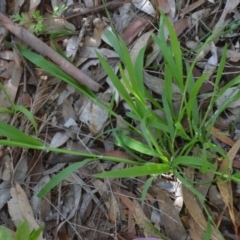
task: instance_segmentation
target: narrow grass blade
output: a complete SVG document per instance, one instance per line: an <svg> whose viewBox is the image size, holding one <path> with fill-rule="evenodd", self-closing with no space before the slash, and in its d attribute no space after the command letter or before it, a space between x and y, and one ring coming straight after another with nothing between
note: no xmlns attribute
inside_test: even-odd
<svg viewBox="0 0 240 240"><path fill-rule="evenodd" d="M172 144L174 144L174 133L175 131L174 124L173 120L174 121L173 117L175 117L171 114L173 114L168 104L168 103L167 99L166 94L167 93L163 92L162 97L163 106L165 115L167 120L167 125L169 133L171 138Z"/></svg>
<svg viewBox="0 0 240 240"><path fill-rule="evenodd" d="M114 85L120 94L130 106L133 110L134 109L134 105L131 98L123 85L113 70L104 58L97 52L96 51L96 55L98 56L100 62L104 69L105 70L112 81Z"/></svg>
<svg viewBox="0 0 240 240"><path fill-rule="evenodd" d="M162 164L148 163L150 164L146 164L143 166L138 166L124 169L120 170L116 170L108 172L100 173L101 174L96 174L95 177L104 178L124 178L133 177L144 176L152 174L160 174L165 173L172 170L168 164Z"/></svg>
<svg viewBox="0 0 240 240"><path fill-rule="evenodd" d="M140 94L139 95L144 102L145 94L145 89L143 79L143 64L144 58L145 48L142 48L139 52L137 57L136 60L134 69L135 71L136 81L137 81L135 85L137 85L137 88L134 90L136 91Z"/></svg>
<svg viewBox="0 0 240 240"><path fill-rule="evenodd" d="M180 156L173 160L172 165L173 168L176 168L181 165L186 166L193 167L199 169L199 170L208 168L208 171L215 170L216 168L216 167L205 159L201 157L187 156Z"/></svg>
<svg viewBox="0 0 240 240"><path fill-rule="evenodd" d="M23 221L25 222L20 223L17 227L16 236L15 235L15 240L19 240L28 239L30 234L30 231L29 226L27 220Z"/></svg>
<svg viewBox="0 0 240 240"><path fill-rule="evenodd" d="M148 146L148 145L142 143L121 133L119 134L118 135L119 139L124 146L131 149L144 154L151 156L159 157L159 154Z"/></svg>
<svg viewBox="0 0 240 240"><path fill-rule="evenodd" d="M50 190L56 186L63 180L69 176L75 171L81 167L94 160L92 159L86 159L84 161L72 164L66 168L64 169L55 176L41 189L37 195L37 197L41 198L42 197L46 195Z"/></svg>
<svg viewBox="0 0 240 240"><path fill-rule="evenodd" d="M41 225L39 228L35 230L36 229L32 230L32 231L29 237L29 240L35 240L39 239L39 237L43 229L43 228Z"/></svg>
<svg viewBox="0 0 240 240"><path fill-rule="evenodd" d="M147 192L152 183L156 178L156 176L155 176L148 178L148 179L145 183L143 187L141 197L141 201L142 205L143 205L146 198Z"/></svg>
<svg viewBox="0 0 240 240"><path fill-rule="evenodd" d="M178 69L180 74L178 79L181 80L182 80L181 85L183 85L183 65L182 61L183 61L181 49L180 42L177 37L176 33L171 23L167 17L166 18L165 14L161 14L161 16L164 20L166 24L167 28L168 29L171 42L171 45L172 51L174 55L176 63Z"/></svg>
<svg viewBox="0 0 240 240"><path fill-rule="evenodd" d="M32 114L29 110L22 106L18 105L14 105L13 108L14 110L22 112L29 120L33 126L35 131L36 136L37 134L37 126L34 118Z"/></svg>
<svg viewBox="0 0 240 240"><path fill-rule="evenodd" d="M27 144L34 146L43 146L43 143L40 141L34 138L29 136L16 128L10 125L0 121L0 135L4 136L12 140L20 143Z"/></svg>

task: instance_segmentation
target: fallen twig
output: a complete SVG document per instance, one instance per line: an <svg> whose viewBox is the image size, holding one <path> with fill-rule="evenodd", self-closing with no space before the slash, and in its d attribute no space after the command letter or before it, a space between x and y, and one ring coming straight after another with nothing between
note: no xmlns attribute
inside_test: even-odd
<svg viewBox="0 0 240 240"><path fill-rule="evenodd" d="M86 15L96 13L103 11L107 9L115 8L123 5L132 1L133 0L125 0L123 1L115 1L109 2L105 4L100 5L90 8L83 9L81 8L77 9L73 9L73 14L72 14L69 16L62 17L65 19L73 18L73 17ZM71 7L77 5L75 2L74 4L68 6Z"/></svg>
<svg viewBox="0 0 240 240"><path fill-rule="evenodd" d="M55 63L64 71L76 80L83 85L87 86L89 88L94 91L98 91L101 87L101 85L96 82L86 75L81 71L73 65L66 60L60 55L34 35L24 28L19 26L15 24L7 17L4 14L0 13L0 24L2 25L11 32L43 56L48 58L50 59Z"/></svg>

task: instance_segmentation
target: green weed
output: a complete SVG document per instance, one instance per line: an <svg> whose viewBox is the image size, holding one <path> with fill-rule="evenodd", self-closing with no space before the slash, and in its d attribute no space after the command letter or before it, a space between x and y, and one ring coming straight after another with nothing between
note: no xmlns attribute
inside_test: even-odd
<svg viewBox="0 0 240 240"><path fill-rule="evenodd" d="M155 178L163 173L172 173L188 188L196 195L208 215L204 202L205 198L196 190L184 174L183 167L192 167L203 173L210 172L227 180L240 181L240 174L230 174L218 172L214 162L217 155L227 159L225 152L219 147L212 143L210 134L213 126L220 114L234 101L240 96L238 90L211 116L209 114L218 98L222 96L227 89L240 83L240 77L235 78L222 88L218 88L226 61L226 45L217 70L214 88L208 107L205 111L201 110L198 100L199 91L208 74L203 75L195 81L192 72L197 60L197 55L191 65L184 61L179 42L172 25L166 17L162 14L158 35L152 35L153 39L159 47L163 56L164 82L164 92L161 97L161 102L155 100L145 87L143 77L145 48L141 49L134 63L126 46L122 39L110 32L105 34L122 61L119 65L119 76L115 73L104 57L97 53L99 60L121 96L131 109L126 115L139 127L133 127L128 122L129 131L135 135L134 139L131 134L127 135L120 129L112 129L116 145L124 149L130 154L135 157L136 161L109 157L103 157L106 161L122 162L134 165L133 167L101 173L94 176L101 178L106 177L117 177L121 178L151 175L144 187L142 197L143 202L150 185ZM86 160L72 165L57 174L40 192L37 196L42 197L55 186L79 167L102 157L90 154L47 147L41 141L26 135L10 125L0 122L0 134L8 139L0 139L0 144L5 145L39 149L85 156ZM76 88L109 112L113 117L118 115L100 102L93 92L80 85L57 67L45 59L25 48L19 46L19 51L28 59L41 68ZM174 83L178 87L182 96L178 112L175 111L172 91ZM199 52L215 38L219 36L219 31L215 31L200 48ZM148 162L145 158L140 158L142 155L159 159L157 163ZM169 43L165 38L165 26L169 31ZM165 117L160 117L156 110L162 111ZM152 104L150 109L148 102Z"/></svg>

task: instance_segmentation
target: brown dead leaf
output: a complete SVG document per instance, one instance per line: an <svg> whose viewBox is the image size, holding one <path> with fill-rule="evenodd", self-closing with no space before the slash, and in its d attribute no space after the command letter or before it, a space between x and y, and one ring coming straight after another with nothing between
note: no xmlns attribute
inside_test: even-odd
<svg viewBox="0 0 240 240"><path fill-rule="evenodd" d="M202 237L200 238L203 239L203 235L202 235L207 227L207 222L197 199L195 195L187 188L183 185L183 196L184 202L190 214L201 230L202 231L198 232L198 235ZM194 176L194 169L187 168L185 173L188 178L188 179L193 180ZM213 240L217 240L221 239L221 238L218 232L213 228L211 230L212 238ZM197 238L192 238L195 239L199 239Z"/></svg>
<svg viewBox="0 0 240 240"><path fill-rule="evenodd" d="M165 13L165 14L170 12L170 8L168 0L154 0L157 8L163 12Z"/></svg>
<svg viewBox="0 0 240 240"><path fill-rule="evenodd" d="M239 225L235 213L236 215L236 210L234 209L233 202L233 198L231 182L229 181L228 181L224 183L223 182L224 179L219 178L217 181L217 183L219 190L226 205L229 211L230 217L233 225L234 227L235 233L238 237L238 227ZM232 164L234 158L240 147L240 138L232 147L227 154L228 159L223 159L223 160L220 166L219 171L225 174L231 174Z"/></svg>
<svg viewBox="0 0 240 240"><path fill-rule="evenodd" d="M196 1L183 9L182 10L182 14L181 14L182 16L192 11L202 5L205 1L206 0L199 0L197 1Z"/></svg>
<svg viewBox="0 0 240 240"><path fill-rule="evenodd" d="M32 175L31 178L31 182L35 183L40 182L38 181L42 178L42 174L44 171L43 163L42 161L42 157L40 152L36 150L34 150L34 155L30 162L28 166L27 174Z"/></svg>
<svg viewBox="0 0 240 240"><path fill-rule="evenodd" d="M156 194L156 198L158 199L159 210L160 208L162 213L161 216L163 221L164 227L168 237L171 239L177 239L182 240L186 239L187 234L185 229L184 228L180 219L179 214L177 210L174 206L172 201L170 199L164 192L159 189L153 186L153 190Z"/></svg>
<svg viewBox="0 0 240 240"><path fill-rule="evenodd" d="M187 18L183 18L175 22L174 23L174 28L176 32L177 36L179 36L188 26L188 22Z"/></svg>
<svg viewBox="0 0 240 240"><path fill-rule="evenodd" d="M129 45L136 37L141 32L149 25L151 18L146 16L139 18L133 22L128 25L123 31L121 35L121 36L126 44L127 45Z"/></svg>
<svg viewBox="0 0 240 240"><path fill-rule="evenodd" d="M39 224L36 222L31 206L30 206L28 198L25 192L22 188L18 183L19 182L15 182L13 187L12 187L10 191L11 195L12 198L8 201L8 210L12 220L14 223L16 227L25 220L27 220L30 228L31 230L39 228ZM42 233L38 239L43 240Z"/></svg>
<svg viewBox="0 0 240 240"><path fill-rule="evenodd" d="M211 131L211 133L214 137L218 139L224 143L230 146L232 146L236 143L234 141L227 136L221 133L221 131L214 127L213 127Z"/></svg>
<svg viewBox="0 0 240 240"><path fill-rule="evenodd" d="M155 233L157 232L153 231L154 228L151 222L146 216L143 211L142 208L139 203L135 200L133 200L133 201L117 188L114 188L114 192L118 193L120 198L122 201L128 208L132 213L134 217L137 224L143 229L143 233L145 237L160 237Z"/></svg>

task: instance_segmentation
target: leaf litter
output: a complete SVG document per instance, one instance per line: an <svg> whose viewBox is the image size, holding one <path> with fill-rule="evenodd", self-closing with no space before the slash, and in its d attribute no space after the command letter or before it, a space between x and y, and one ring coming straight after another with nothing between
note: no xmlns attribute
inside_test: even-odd
<svg viewBox="0 0 240 240"><path fill-rule="evenodd" d="M124 103L101 66L95 52L98 52L108 60L117 74L119 70L119 57L104 36L105 29L116 30L128 46L131 57L134 63L141 48L146 47L145 59L144 84L155 99L160 98L164 90L163 69L154 67L161 64L162 56L151 36L157 29L160 12L164 12L172 22L182 47L193 55L202 43L201 39L210 31L218 30L219 38L204 48L197 61L195 74L209 73L208 78L204 84L209 86L213 85L218 63L223 53L223 45L227 43L227 62L224 72L226 79L231 77L233 73L239 76L239 48L238 31L234 29L223 36L224 25L239 20L239 0L215 1L133 0L106 2L105 8L100 1L82 1L82 4L73 4L73 0L65 3L68 9L58 12L54 9L61 9L65 1L30 1L30 6L26 0L18 1L0 1L0 13L10 16L18 13L25 14L31 22L35 10L41 10L44 22L41 34L27 35L23 38L18 34L19 28L13 25L4 17L0 15L0 99L1 121L9 122L27 134L32 134L33 130L26 115L17 111L7 112L12 106L11 102L25 105L34 116L38 124L38 137L49 146L64 149L72 149L105 156L131 158L114 145L112 134L107 133L112 126L121 126L128 135L132 134L128 127L121 122L121 118L126 118ZM27 219L31 229L44 225L43 235L40 239L99 239L166 239L186 239L187 235L193 239L203 239L209 220L204 216L202 203L197 200L190 190L183 186L181 191L177 186L180 180L167 175L155 180L147 192L145 202L141 206L141 194L146 178L130 178L120 182L117 178L100 180L92 176L108 169L127 168L127 164L119 164L96 160L75 171L43 198L37 198L37 194L41 188L62 169L72 162L81 160L81 158L35 150L26 150L16 147L7 149L0 145L0 177L0 224L14 231L19 223ZM201 174L193 169L185 169L185 173L189 180L189 184L196 182L205 184L194 186L208 202L208 209L216 225L226 239L238 239L239 217L239 187L219 178L214 185L214 174ZM106 111L90 99L85 97L71 86L38 69L35 65L29 64L38 82L34 81L31 72L24 73L23 68L28 69L17 51L5 44L4 40L9 41L9 31L12 32L12 41L19 45L30 46L36 51L50 59L71 76L97 93L98 100L111 107L113 97L118 116L113 120ZM239 107L239 100L232 102L211 132L214 143L222 146L223 150L227 152L228 159L218 159L220 172L224 173L240 169L239 158ZM217 100L215 108L219 108L226 100L239 93L238 87L231 87ZM178 87L172 84L173 97L177 110L181 96ZM52 48L67 55L76 66L68 65L68 60L52 52ZM221 239L219 232L211 228L211 239ZM186 55L185 61L192 62L191 55ZM26 33L31 30L26 23ZM60 31L54 37L50 36L56 31ZM208 87L205 94L213 90ZM109 22L108 13L113 21ZM28 88L23 90L24 83ZM95 140L96 135L102 136ZM204 95L203 102L207 99Z"/></svg>

